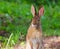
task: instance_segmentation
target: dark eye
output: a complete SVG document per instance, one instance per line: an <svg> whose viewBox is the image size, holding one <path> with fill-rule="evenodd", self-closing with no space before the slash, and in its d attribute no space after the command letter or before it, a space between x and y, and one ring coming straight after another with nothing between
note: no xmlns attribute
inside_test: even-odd
<svg viewBox="0 0 60 49"><path fill-rule="evenodd" d="M37 20L40 21L40 19Z"/></svg>

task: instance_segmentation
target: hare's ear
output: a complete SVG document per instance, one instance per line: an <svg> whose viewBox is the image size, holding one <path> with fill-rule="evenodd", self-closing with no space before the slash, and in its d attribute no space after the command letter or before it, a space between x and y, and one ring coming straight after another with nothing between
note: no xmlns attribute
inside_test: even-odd
<svg viewBox="0 0 60 49"><path fill-rule="evenodd" d="M38 14L40 15L38 16L42 16L44 12L44 7L41 7L39 10Z"/></svg>
<svg viewBox="0 0 60 49"><path fill-rule="evenodd" d="M31 12L34 17L35 15L35 9L33 5L31 7Z"/></svg>

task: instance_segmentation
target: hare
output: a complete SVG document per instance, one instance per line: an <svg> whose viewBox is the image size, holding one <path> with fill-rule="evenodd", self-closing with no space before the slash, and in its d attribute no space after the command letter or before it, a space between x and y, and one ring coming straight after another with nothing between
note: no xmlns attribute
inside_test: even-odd
<svg viewBox="0 0 60 49"><path fill-rule="evenodd" d="M37 14L36 11L33 5L31 7L31 12L33 16L33 18L30 26L27 33L26 38L26 49L45 49L43 47L42 40L43 42L42 37L42 32L41 25L40 18L43 14L44 12L44 8L42 6L39 10Z"/></svg>

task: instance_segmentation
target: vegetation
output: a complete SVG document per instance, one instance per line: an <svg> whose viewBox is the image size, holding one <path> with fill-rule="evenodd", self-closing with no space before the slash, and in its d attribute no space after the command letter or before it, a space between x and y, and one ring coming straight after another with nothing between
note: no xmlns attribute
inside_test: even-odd
<svg viewBox="0 0 60 49"><path fill-rule="evenodd" d="M0 36L0 40L5 42L2 44L5 45L11 45L9 46L16 45L14 44L18 42L17 41L21 40L25 40L25 35L26 37L27 30L30 24L32 17L32 13L31 15L30 9L32 4L36 6L36 9L40 7L38 6L42 6L43 4L45 11L44 9L44 14L41 18L42 28L44 36L51 36L55 35L59 36L60 34L60 5L59 0L55 1L57 0L45 0L47 1L41 0L43 1L39 0L40 1L36 0L27 0L29 1L25 0L0 0L0 33L2 30L3 32L1 33L0 34L5 34L4 35ZM8 33L9 34L5 35L7 32ZM7 31L5 32L3 31Z"/></svg>

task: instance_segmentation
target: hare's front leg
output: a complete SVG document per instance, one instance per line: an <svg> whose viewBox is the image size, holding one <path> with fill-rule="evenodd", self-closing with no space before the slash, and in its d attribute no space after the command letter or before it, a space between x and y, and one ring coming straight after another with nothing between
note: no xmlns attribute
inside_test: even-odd
<svg viewBox="0 0 60 49"><path fill-rule="evenodd" d="M31 41L27 41L26 44L26 49L33 49L33 45Z"/></svg>
<svg viewBox="0 0 60 49"><path fill-rule="evenodd" d="M44 49L43 41L40 41L39 46L39 48L37 49Z"/></svg>

